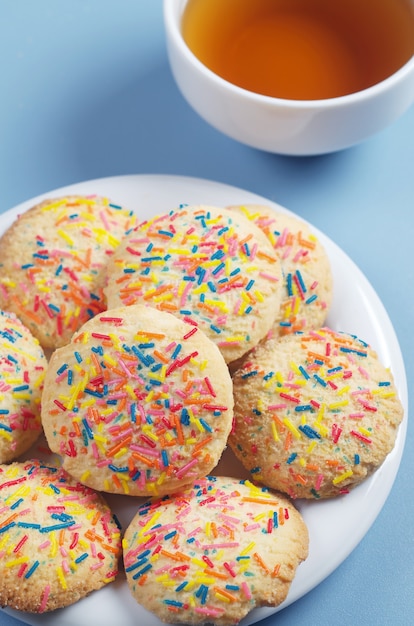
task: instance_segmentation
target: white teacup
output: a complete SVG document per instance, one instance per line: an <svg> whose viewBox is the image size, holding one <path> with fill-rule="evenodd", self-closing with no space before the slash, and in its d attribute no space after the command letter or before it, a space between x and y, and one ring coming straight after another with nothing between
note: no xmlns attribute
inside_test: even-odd
<svg viewBox="0 0 414 626"><path fill-rule="evenodd" d="M297 100L266 96L240 87L222 78L212 71L197 58L184 41L181 28L181 19L188 0L164 0L164 18L168 55L175 80L184 97L200 116L214 127L230 137L250 146L274 153L290 155L314 155L337 151L359 143L386 127L406 111L414 101L414 56L390 76L370 87L347 95L315 100ZM409 2L414 7L414 0L394 0L394 2Z"/></svg>

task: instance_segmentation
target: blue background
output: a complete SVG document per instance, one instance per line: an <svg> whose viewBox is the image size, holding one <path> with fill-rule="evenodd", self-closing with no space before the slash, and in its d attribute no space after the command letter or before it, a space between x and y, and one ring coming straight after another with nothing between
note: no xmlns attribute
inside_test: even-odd
<svg viewBox="0 0 414 626"><path fill-rule="evenodd" d="M242 187L280 203L317 226L346 251L366 275L383 302L394 325L405 359L409 389L414 376L413 299L414 271L414 106L389 128L359 146L337 153L319 157L295 158L272 155L243 146L212 129L193 112L180 95L170 72L165 47L161 0L0 0L0 213L32 197L64 185L105 176L148 173L176 174L206 178ZM298 602L263 622L263 626L306 625L405 625L414 622L414 546L412 481L414 476L413 431L409 425L404 457L394 487L381 513L362 542L330 577ZM0 626L17 626L21 623L0 612Z"/></svg>

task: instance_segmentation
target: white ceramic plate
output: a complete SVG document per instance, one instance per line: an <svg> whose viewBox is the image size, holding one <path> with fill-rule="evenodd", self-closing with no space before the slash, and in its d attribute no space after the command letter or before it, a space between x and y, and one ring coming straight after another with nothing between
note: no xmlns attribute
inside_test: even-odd
<svg viewBox="0 0 414 626"><path fill-rule="evenodd" d="M405 441L407 422L407 383L401 352L393 327L381 302L364 275L343 251L321 232L312 228L323 244L331 260L335 286L333 304L326 324L334 329L354 333L369 343L376 349L383 364L391 368L405 409L405 418L400 427L395 447L382 466L375 474L348 495L329 501L297 502L308 527L310 536L310 553L308 559L299 567L286 601L276 609L263 608L252 611L242 622L243 626L253 624L280 610L306 594L338 567L363 538L378 515L391 489L399 467ZM68 194L93 194L106 195L114 202L133 210L142 218L172 209L181 204L207 204L219 206L248 203L266 204L284 212L290 212L269 200L244 190L211 181L185 177L154 175L135 175L93 180L55 190L26 202L0 216L0 232L10 225L18 215L46 197L52 198ZM7 610L9 614L28 624L47 626L89 626L92 622L104 626L116 624L131 626L141 623L147 626L161 626L161 622L138 605L129 593L124 577L120 575L116 582L82 600L70 607L51 613L36 615ZM108 499L125 529L135 510L137 500L123 496L109 496ZM245 477L244 473L230 451L226 451L216 473Z"/></svg>

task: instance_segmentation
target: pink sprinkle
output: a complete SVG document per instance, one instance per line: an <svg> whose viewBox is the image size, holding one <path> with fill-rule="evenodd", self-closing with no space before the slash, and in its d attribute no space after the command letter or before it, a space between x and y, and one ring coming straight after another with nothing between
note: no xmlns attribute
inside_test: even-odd
<svg viewBox="0 0 414 626"><path fill-rule="evenodd" d="M211 607L195 607L194 610L195 612L206 615L215 617L220 615L224 613L224 608L223 610L217 609L215 609Z"/></svg>
<svg viewBox="0 0 414 626"><path fill-rule="evenodd" d="M198 464L198 459L195 458L190 461L185 465L179 469L176 473L177 478L181 478L184 475L193 467Z"/></svg>
<svg viewBox="0 0 414 626"><path fill-rule="evenodd" d="M239 542L225 542L227 543L207 544L206 544L202 546L203 550L216 549L218 549L235 548L239 546Z"/></svg>
<svg viewBox="0 0 414 626"><path fill-rule="evenodd" d="M317 477L315 484L315 490L318 491L321 487L324 480L324 478L323 474L319 474Z"/></svg>
<svg viewBox="0 0 414 626"><path fill-rule="evenodd" d="M43 591L41 602L39 608L39 613L45 612L46 606L50 592L50 585L46 585Z"/></svg>
<svg viewBox="0 0 414 626"><path fill-rule="evenodd" d="M241 587L246 598L250 600L252 597L252 595L249 587L247 583L246 582L242 582Z"/></svg>
<svg viewBox="0 0 414 626"><path fill-rule="evenodd" d="M369 375L368 373L363 367L359 366L358 369L361 375L367 379L369 379Z"/></svg>
<svg viewBox="0 0 414 626"><path fill-rule="evenodd" d="M260 272L259 275L264 278L270 281L274 282L278 282L279 280L280 279L276 276L274 276L264 272Z"/></svg>
<svg viewBox="0 0 414 626"><path fill-rule="evenodd" d="M359 439L363 442L369 444L373 443L371 439L356 431L351 431L351 435L352 435Z"/></svg>

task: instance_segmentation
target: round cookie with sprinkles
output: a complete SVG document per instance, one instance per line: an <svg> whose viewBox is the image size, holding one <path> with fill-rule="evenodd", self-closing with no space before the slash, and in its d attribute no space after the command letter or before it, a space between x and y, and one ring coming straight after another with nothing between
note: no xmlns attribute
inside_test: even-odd
<svg viewBox="0 0 414 626"><path fill-rule="evenodd" d="M190 624L213 623L217 626L236 624L254 608L261 606L278 606L286 597L298 566L308 555L308 531L300 514L288 499L250 482L230 478L208 476L175 495L151 501L141 506L126 531L123 543L124 563L129 587L137 602L166 622Z"/></svg>
<svg viewBox="0 0 414 626"><path fill-rule="evenodd" d="M259 342L270 329L280 306L281 292L281 273L280 262L263 232L240 214L220 208L200 205L182 207L139 224L122 242L108 265L108 282L106 293L109 307L142 303L171 313L179 317L191 318L217 345L228 363L237 359Z"/></svg>
<svg viewBox="0 0 414 626"><path fill-rule="evenodd" d="M104 269L109 258L119 244L126 231L136 223L132 213L112 203L108 199L95 196L68 196L42 202L21 215L4 234L0 240L2 255L0 266L0 307L14 312L39 340L44 348L53 348L66 344L74 333L84 322L106 308L103 290L105 276Z"/></svg>
<svg viewBox="0 0 414 626"><path fill-rule="evenodd" d="M295 332L318 328L324 325L332 301L333 285L330 261L322 244L306 223L298 218L263 205L240 205L227 208L240 212L264 232L281 260L283 279L283 285L281 306L272 330L281 336Z"/></svg>
<svg viewBox="0 0 414 626"><path fill-rule="evenodd" d="M33 613L42 613L73 604L93 591L101 588L116 578L121 548L120 530L108 506L99 494L75 481L64 470L46 466L37 460L0 466L0 606Z"/></svg>
<svg viewBox="0 0 414 626"><path fill-rule="evenodd" d="M352 335L325 328L266 341L246 358L241 368L234 374L235 420L229 442L236 455L256 481L286 493L295 498L327 498L345 493L371 475L383 462L394 446L398 428L403 416L403 408L398 396L391 372L381 364L375 351L362 340Z"/></svg>
<svg viewBox="0 0 414 626"><path fill-rule="evenodd" d="M38 438L42 430L40 415L40 403L47 363L44 353L38 341L14 314L6 312L0 310L0 463L8 462L15 459L29 448Z"/></svg>
<svg viewBox="0 0 414 626"><path fill-rule="evenodd" d="M47 440L52 451L61 455L64 467L81 482L101 491L144 496L169 493L210 472L217 464L226 446L233 419L233 399L231 378L224 360L216 345L189 319L188 323L168 313L139 304L106 311L85 324L69 345L56 350L51 357L42 398L42 420Z"/></svg>

